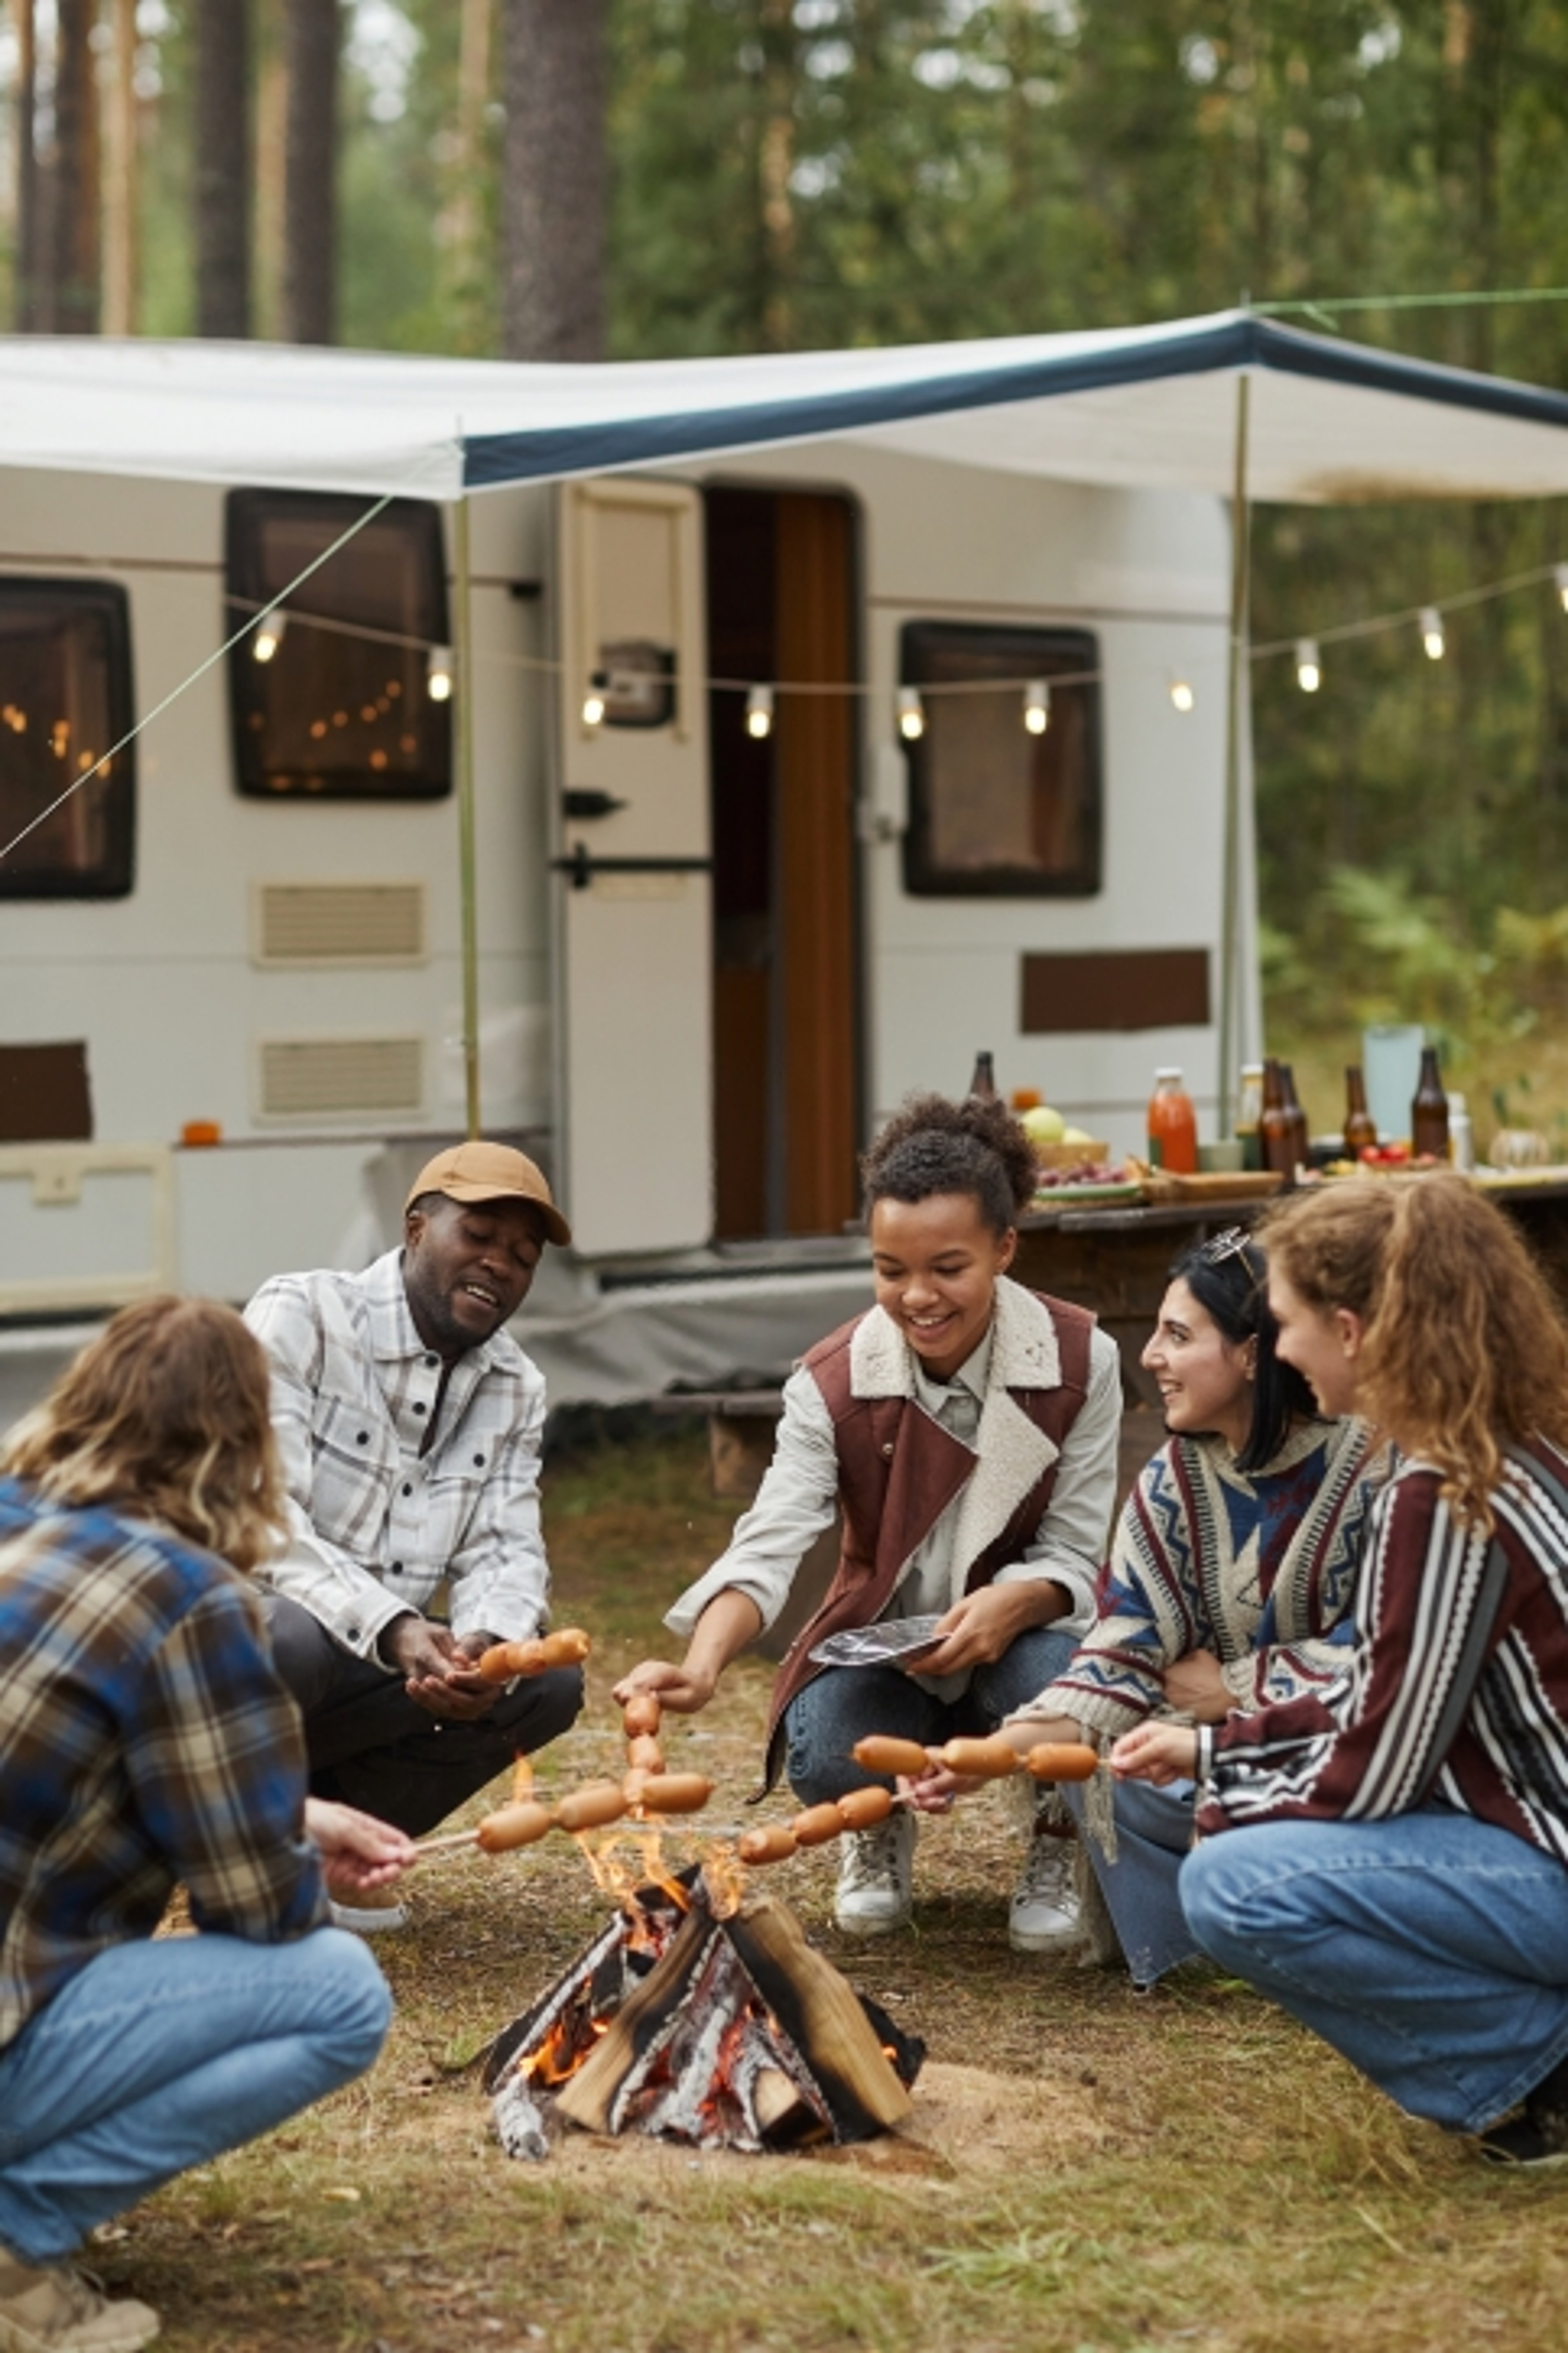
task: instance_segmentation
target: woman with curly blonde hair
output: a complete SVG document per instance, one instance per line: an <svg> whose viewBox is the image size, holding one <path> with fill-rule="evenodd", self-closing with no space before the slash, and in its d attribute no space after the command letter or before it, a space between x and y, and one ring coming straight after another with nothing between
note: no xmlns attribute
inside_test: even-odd
<svg viewBox="0 0 1568 2353"><path fill-rule="evenodd" d="M1296 1197L1264 1227L1279 1353L1307 1377L1324 1412L1366 1415L1406 1458L1372 1512L1353 1600L1359 1642L1340 1687L1215 1727L1141 1726L1112 1751L1117 1772L1160 1786L1195 1770L1203 1783L1197 1848L1181 1867L1181 1899L1199 1946L1280 2000L1413 2113L1481 2137L1482 2154L1500 2163L1568 2159L1568 1335L1552 1295L1513 1226L1460 1177L1436 1175L1402 1187L1369 1180Z"/></svg>
<svg viewBox="0 0 1568 2353"><path fill-rule="evenodd" d="M390 2016L386 1986L359 1940L330 1926L323 1880L347 1894L387 1883L413 1856L402 1834L350 1810L308 1800L299 1715L276 1675L247 1574L276 1544L284 1523L265 1356L238 1314L212 1302L156 1298L122 1311L0 1450L0 2345L132 2353L157 2332L157 2315L139 2301L108 2300L69 2260L89 2232L174 2175L269 2128L371 2063ZM185 1884L196 1936L154 1939L175 1883Z"/></svg>

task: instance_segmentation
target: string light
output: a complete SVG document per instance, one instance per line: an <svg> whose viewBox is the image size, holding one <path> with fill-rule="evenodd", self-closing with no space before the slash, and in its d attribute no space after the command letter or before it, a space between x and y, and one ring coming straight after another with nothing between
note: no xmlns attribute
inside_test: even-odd
<svg viewBox="0 0 1568 2353"><path fill-rule="evenodd" d="M774 720L775 694L772 686L758 684L747 691L745 721L747 734L755 740L764 740L771 734Z"/></svg>
<svg viewBox="0 0 1568 2353"><path fill-rule="evenodd" d="M907 742L918 741L925 733L926 723L924 708L919 692L911 686L898 689L896 700L897 723L900 734Z"/></svg>
<svg viewBox="0 0 1568 2353"><path fill-rule="evenodd" d="M1322 679L1322 668L1318 642L1309 637L1297 640L1295 658L1298 682L1303 692L1313 693L1319 691Z"/></svg>
<svg viewBox="0 0 1568 2353"><path fill-rule="evenodd" d="M1568 612L1568 564L1559 563L1553 566L1553 579L1560 601L1565 612Z"/></svg>
<svg viewBox="0 0 1568 2353"><path fill-rule="evenodd" d="M1429 659L1436 661L1443 659L1446 650L1446 636L1442 614L1437 607L1429 606L1421 608L1418 624L1425 654Z"/></svg>
<svg viewBox="0 0 1568 2353"><path fill-rule="evenodd" d="M270 614L260 624L255 632L251 647L256 662L266 664L273 660L284 636L288 617L285 609L280 608Z"/></svg>
<svg viewBox="0 0 1568 2353"><path fill-rule="evenodd" d="M1026 686L1023 698L1023 723L1026 730L1034 736L1044 735L1048 729L1050 708L1050 688L1045 681L1034 680Z"/></svg>
<svg viewBox="0 0 1568 2353"><path fill-rule="evenodd" d="M453 668L451 648L446 646L431 645L427 655L427 670L428 691L431 701L440 702L450 701L453 691Z"/></svg>
<svg viewBox="0 0 1568 2353"><path fill-rule="evenodd" d="M1183 678L1177 677L1171 681L1169 690L1171 702L1177 712L1183 714L1190 713L1195 706L1195 695L1191 683Z"/></svg>
<svg viewBox="0 0 1568 2353"><path fill-rule="evenodd" d="M606 714L606 702L605 689L608 683L607 674L602 671L595 671L592 676L581 707L582 724L588 729L597 729L602 723Z"/></svg>

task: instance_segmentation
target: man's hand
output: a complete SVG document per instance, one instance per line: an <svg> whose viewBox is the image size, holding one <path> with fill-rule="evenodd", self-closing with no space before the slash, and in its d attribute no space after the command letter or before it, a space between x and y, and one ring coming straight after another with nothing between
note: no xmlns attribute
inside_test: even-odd
<svg viewBox="0 0 1568 2353"><path fill-rule="evenodd" d="M350 1896L392 1884L418 1857L414 1844L404 1832L366 1813L339 1803L307 1797L305 1803L305 1828L320 1852L327 1884L335 1895Z"/></svg>
<svg viewBox="0 0 1568 2353"><path fill-rule="evenodd" d="M1204 1649L1185 1654L1164 1671L1162 1680L1166 1702L1171 1709L1187 1713L1204 1723L1222 1721L1234 1704L1234 1696L1225 1683L1218 1657Z"/></svg>
<svg viewBox="0 0 1568 2353"><path fill-rule="evenodd" d="M1111 1769L1118 1778L1144 1780L1158 1788L1195 1775L1198 1742L1195 1729L1161 1723L1146 1723L1119 1738L1110 1751Z"/></svg>
<svg viewBox="0 0 1568 2353"><path fill-rule="evenodd" d="M923 1676L942 1676L990 1663L1000 1658L1022 1633L1044 1622L1040 1614L1042 1580L1024 1580L984 1587L965 1597L938 1621L935 1647L908 1654L906 1672ZM1055 1587L1045 1588L1054 1597Z"/></svg>
<svg viewBox="0 0 1568 2353"><path fill-rule="evenodd" d="M691 1664L678 1665L654 1658L641 1662L613 1687L611 1695L617 1704L624 1707L632 1697L644 1694L656 1697L663 1708L674 1714L692 1715L699 1712L711 1701L717 1678L692 1668Z"/></svg>
<svg viewBox="0 0 1568 2353"><path fill-rule="evenodd" d="M381 1636L382 1653L404 1677L408 1695L435 1716L454 1720L475 1720L491 1712L501 1689L479 1675L472 1661L477 1654L465 1645L484 1638L470 1636L461 1644L447 1629L409 1612L396 1619Z"/></svg>

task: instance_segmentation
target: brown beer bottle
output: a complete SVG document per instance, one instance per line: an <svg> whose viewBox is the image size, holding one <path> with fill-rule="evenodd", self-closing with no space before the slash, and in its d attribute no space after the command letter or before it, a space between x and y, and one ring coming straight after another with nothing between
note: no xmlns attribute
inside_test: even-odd
<svg viewBox="0 0 1568 2353"><path fill-rule="evenodd" d="M970 1100L993 1101L997 1099L998 1092L994 1078L992 1052L988 1050L978 1051L968 1093Z"/></svg>
<svg viewBox="0 0 1568 2353"><path fill-rule="evenodd" d="M1265 1061L1263 1085L1263 1108L1258 1124L1262 1167L1289 1176L1294 1173L1294 1133L1286 1101L1283 1065L1272 1056Z"/></svg>
<svg viewBox="0 0 1568 2353"><path fill-rule="evenodd" d="M1448 1101L1441 1082L1436 1047L1426 1046L1423 1048L1418 1085L1411 1108L1411 1147L1413 1159L1427 1155L1446 1162L1450 1151Z"/></svg>
<svg viewBox="0 0 1568 2353"><path fill-rule="evenodd" d="M1363 1149L1378 1145L1378 1133L1366 1104L1362 1068L1357 1064L1346 1067L1347 1103L1343 1138L1345 1156L1356 1161Z"/></svg>
<svg viewBox="0 0 1568 2353"><path fill-rule="evenodd" d="M1306 1166L1308 1159L1308 1134L1307 1114L1297 1095L1292 1067L1288 1062L1281 1064L1285 1105L1289 1124L1289 1137L1291 1158L1287 1174L1293 1176L1297 1167Z"/></svg>

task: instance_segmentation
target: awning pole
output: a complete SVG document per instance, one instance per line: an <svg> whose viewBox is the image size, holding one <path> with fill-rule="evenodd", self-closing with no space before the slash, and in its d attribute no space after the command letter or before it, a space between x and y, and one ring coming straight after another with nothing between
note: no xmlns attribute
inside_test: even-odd
<svg viewBox="0 0 1568 2353"><path fill-rule="evenodd" d="M478 960L474 791L474 714L471 598L470 512L465 494L456 501L454 517L455 589L456 730L463 1020L462 1035L467 1134L475 1138L481 1131Z"/></svg>
<svg viewBox="0 0 1568 2353"><path fill-rule="evenodd" d="M1236 1042L1239 1032L1239 1006L1241 779L1243 696L1250 692L1249 628L1250 521L1247 491L1250 376L1245 368L1238 375L1233 489L1232 587L1227 674L1223 894L1217 1099L1220 1135L1231 1134L1238 1076Z"/></svg>

